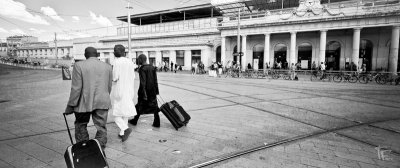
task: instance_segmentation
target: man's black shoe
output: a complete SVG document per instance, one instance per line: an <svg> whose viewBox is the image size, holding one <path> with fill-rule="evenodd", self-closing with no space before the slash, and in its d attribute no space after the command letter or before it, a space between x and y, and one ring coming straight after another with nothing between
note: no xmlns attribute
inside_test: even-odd
<svg viewBox="0 0 400 168"><path fill-rule="evenodd" d="M134 118L128 121L129 123L136 126L139 118L136 114L136 116Z"/></svg>
<svg viewBox="0 0 400 168"><path fill-rule="evenodd" d="M126 141L127 140L129 136L132 131L132 130L133 129L129 128L124 131L124 135L122 137L122 142Z"/></svg>

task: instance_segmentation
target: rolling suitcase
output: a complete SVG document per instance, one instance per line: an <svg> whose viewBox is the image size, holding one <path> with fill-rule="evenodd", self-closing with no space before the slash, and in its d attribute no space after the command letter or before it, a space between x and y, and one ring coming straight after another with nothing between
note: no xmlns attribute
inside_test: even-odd
<svg viewBox="0 0 400 168"><path fill-rule="evenodd" d="M163 99L162 101L166 103L162 103L162 106L160 107L161 111L171 123L174 127L177 130L183 126L186 126L191 118L189 114L184 110L182 106L180 106L178 102L174 100L173 100L169 102L165 102Z"/></svg>
<svg viewBox="0 0 400 168"><path fill-rule="evenodd" d="M68 168L107 168L108 166L103 150L101 148L100 144L97 139L92 139L74 144L72 138L66 118L66 114L64 113L64 117L67 127L68 132L70 139L72 145L67 147L64 157Z"/></svg>

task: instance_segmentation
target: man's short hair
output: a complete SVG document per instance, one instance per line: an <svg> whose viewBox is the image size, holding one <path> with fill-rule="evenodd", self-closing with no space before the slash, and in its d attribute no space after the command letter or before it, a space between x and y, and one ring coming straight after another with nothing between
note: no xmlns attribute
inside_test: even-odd
<svg viewBox="0 0 400 168"><path fill-rule="evenodd" d="M115 57L124 57L125 55L125 47L123 45L119 44L115 45L114 49L114 53Z"/></svg>
<svg viewBox="0 0 400 168"><path fill-rule="evenodd" d="M147 60L147 59L146 55L142 54L141 53L138 57L137 62L138 65L141 65L146 64Z"/></svg>
<svg viewBox="0 0 400 168"><path fill-rule="evenodd" d="M84 54L86 58L93 57L98 57L97 51L98 50L93 47L87 47L85 50L85 54Z"/></svg>

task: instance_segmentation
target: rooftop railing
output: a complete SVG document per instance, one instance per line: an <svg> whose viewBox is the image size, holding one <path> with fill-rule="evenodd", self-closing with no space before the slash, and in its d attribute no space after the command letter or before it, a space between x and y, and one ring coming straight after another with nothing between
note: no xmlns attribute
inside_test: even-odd
<svg viewBox="0 0 400 168"><path fill-rule="evenodd" d="M338 16L342 16L344 15L337 15L340 13L344 13L345 16L352 16L372 14L380 13L399 12L400 10L400 0L352 0L348 1L326 0L321 0L321 5L323 5L327 12ZM241 25L252 24L255 22L260 23L259 20L266 23L282 21L287 21L286 19L282 20L282 16L292 14L299 7L294 7L290 8L286 8L269 10L261 11L253 11L253 13L241 14ZM237 26L237 16L232 16L228 17L225 17L219 21L218 25L219 27L228 26Z"/></svg>
<svg viewBox="0 0 400 168"><path fill-rule="evenodd" d="M132 34L153 33L164 33L182 31L198 30L203 29L210 29L217 28L217 18L204 18L202 19L198 19L179 21L163 23L154 24L137 26L131 26L131 32ZM117 35L119 36L123 36L128 35L128 27L119 27L121 28L117 28Z"/></svg>

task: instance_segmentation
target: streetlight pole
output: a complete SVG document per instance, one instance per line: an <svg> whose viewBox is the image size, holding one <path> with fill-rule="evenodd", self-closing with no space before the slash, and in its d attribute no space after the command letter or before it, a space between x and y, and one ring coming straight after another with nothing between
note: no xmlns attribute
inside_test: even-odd
<svg viewBox="0 0 400 168"><path fill-rule="evenodd" d="M58 63L58 54L57 41L57 35L55 32L55 37L54 41L55 45L55 50L56 62L56 66Z"/></svg>
<svg viewBox="0 0 400 168"><path fill-rule="evenodd" d="M128 17L127 15L128 21L128 58L132 59L131 58L131 23L130 10L134 8L130 6L130 2L128 2L128 8L127 6L128 12Z"/></svg>
<svg viewBox="0 0 400 168"><path fill-rule="evenodd" d="M241 51L240 34L240 10L242 9L238 8L238 23L237 38L237 52L238 56L237 57L237 61L238 61L242 62L240 60L241 56L240 55Z"/></svg>

